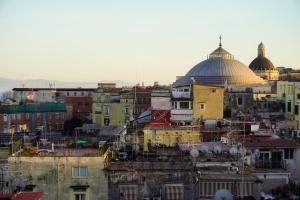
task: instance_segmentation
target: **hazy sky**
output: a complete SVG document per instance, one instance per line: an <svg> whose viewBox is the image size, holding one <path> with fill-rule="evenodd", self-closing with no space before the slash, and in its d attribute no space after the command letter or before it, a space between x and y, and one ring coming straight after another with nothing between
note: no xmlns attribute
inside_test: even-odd
<svg viewBox="0 0 300 200"><path fill-rule="evenodd" d="M172 83L177 75L183 75L193 66L207 57L218 45L218 38L221 33L223 37L223 47L234 55L236 59L248 65L257 56L257 46L262 40L267 48L267 57L271 59L275 66L291 66L300 69L300 0L294 0L214 0L121 0L117 1L111 0L80 1L72 0L67 1L61 0L0 0L0 77L22 79L45 79L87 82L102 80L119 80L152 84L154 80L163 83Z"/></svg>

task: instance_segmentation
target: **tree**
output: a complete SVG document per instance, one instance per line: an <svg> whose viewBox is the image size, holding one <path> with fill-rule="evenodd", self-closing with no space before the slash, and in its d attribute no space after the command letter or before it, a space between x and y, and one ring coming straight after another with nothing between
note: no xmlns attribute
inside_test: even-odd
<svg viewBox="0 0 300 200"><path fill-rule="evenodd" d="M13 98L13 92L9 90L7 91L5 91L0 94L0 101L4 101L5 99L9 99Z"/></svg>

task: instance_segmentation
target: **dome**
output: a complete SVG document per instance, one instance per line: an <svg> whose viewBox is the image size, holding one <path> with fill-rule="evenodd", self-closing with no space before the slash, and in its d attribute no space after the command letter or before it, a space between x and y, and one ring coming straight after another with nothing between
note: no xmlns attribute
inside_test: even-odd
<svg viewBox="0 0 300 200"><path fill-rule="evenodd" d="M275 68L271 61L267 58L263 56L259 56L257 57L250 63L249 68L254 71L263 70L275 70Z"/></svg>
<svg viewBox="0 0 300 200"><path fill-rule="evenodd" d="M264 80L262 79L253 72L244 64L237 60L235 60L233 56L229 52L222 48L221 42L219 48L212 52L207 60L203 61L196 65L184 76L178 79L173 85L175 87L192 84L193 82L223 86L227 84L230 85L236 85L259 84L264 83Z"/></svg>
<svg viewBox="0 0 300 200"><path fill-rule="evenodd" d="M258 47L258 56L250 63L249 68L254 71L271 70L275 70L275 68L271 61L267 58L265 56L266 49L264 44L261 42Z"/></svg>

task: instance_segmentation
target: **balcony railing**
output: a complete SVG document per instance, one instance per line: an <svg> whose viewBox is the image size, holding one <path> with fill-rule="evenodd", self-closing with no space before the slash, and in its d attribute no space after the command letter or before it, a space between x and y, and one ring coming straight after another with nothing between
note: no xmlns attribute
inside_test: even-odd
<svg viewBox="0 0 300 200"><path fill-rule="evenodd" d="M256 160L255 163L255 168L268 169L284 169L285 167L283 161L270 161Z"/></svg>
<svg viewBox="0 0 300 200"><path fill-rule="evenodd" d="M191 98L191 92L183 92L173 91L172 93L172 97L175 98Z"/></svg>

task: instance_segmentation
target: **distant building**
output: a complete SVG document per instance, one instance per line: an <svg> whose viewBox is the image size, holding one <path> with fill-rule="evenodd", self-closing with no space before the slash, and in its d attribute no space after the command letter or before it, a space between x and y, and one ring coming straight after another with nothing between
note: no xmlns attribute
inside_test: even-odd
<svg viewBox="0 0 300 200"><path fill-rule="evenodd" d="M44 131L59 131L63 130L63 124L66 118L66 103L31 103L33 104L10 105L6 105L0 106L0 132L8 133L12 131L15 132L34 132L42 127Z"/></svg>
<svg viewBox="0 0 300 200"><path fill-rule="evenodd" d="M9 173L11 180L18 180L21 190L32 191L44 191L43 199L60 199L58 200L69 199L80 200L97 199L106 200L108 195L107 192L107 179L103 170L104 162L103 157L58 157L49 156L45 157L8 157L8 163L10 167Z"/></svg>
<svg viewBox="0 0 300 200"><path fill-rule="evenodd" d="M13 88L13 97L17 102L46 103L56 103L54 102L66 103L67 111L67 119L74 117L80 117L84 118L91 119L92 107L92 95L95 89L93 88Z"/></svg>
<svg viewBox="0 0 300 200"><path fill-rule="evenodd" d="M132 89L112 88L98 88L93 95L93 115L92 120L93 118L93 123L97 124L101 126L118 126L122 127L128 123L129 121L133 119L133 93Z"/></svg>
<svg viewBox="0 0 300 200"><path fill-rule="evenodd" d="M265 57L266 51L265 45L261 42L258 47L258 54L256 58L250 63L249 68L257 75L266 80L271 81L275 81L279 79L279 74L278 70L274 67L273 63L267 58Z"/></svg>
<svg viewBox="0 0 300 200"><path fill-rule="evenodd" d="M68 96L64 99L66 99L67 113L67 119L69 119L73 117L77 117L82 118L91 119L92 115L92 96L86 96L80 97Z"/></svg>
<svg viewBox="0 0 300 200"><path fill-rule="evenodd" d="M134 87L133 87L134 105L134 114L133 112L134 117L138 117L140 114L144 112L150 108L151 108L151 94L153 87L146 87L140 86L136 86Z"/></svg>
<svg viewBox="0 0 300 200"><path fill-rule="evenodd" d="M300 80L300 70L298 69L294 69L290 67L277 67L277 69L279 72L279 80L284 81L288 81L299 82Z"/></svg>
<svg viewBox="0 0 300 200"><path fill-rule="evenodd" d="M293 126L294 128L299 130L300 128L300 115L299 111L300 101L300 83L298 82L278 81L277 84L277 97L278 99L283 101L284 105L283 104L283 109L285 118L292 121L293 122Z"/></svg>

